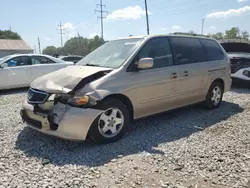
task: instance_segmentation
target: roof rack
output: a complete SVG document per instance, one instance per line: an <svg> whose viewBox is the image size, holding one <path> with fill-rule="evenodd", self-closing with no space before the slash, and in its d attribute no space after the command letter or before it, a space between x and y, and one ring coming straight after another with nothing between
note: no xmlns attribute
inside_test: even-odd
<svg viewBox="0 0 250 188"><path fill-rule="evenodd" d="M171 33L174 35L182 35L193 36L197 36L202 37L211 38L209 36L200 34L190 33L180 32Z"/></svg>

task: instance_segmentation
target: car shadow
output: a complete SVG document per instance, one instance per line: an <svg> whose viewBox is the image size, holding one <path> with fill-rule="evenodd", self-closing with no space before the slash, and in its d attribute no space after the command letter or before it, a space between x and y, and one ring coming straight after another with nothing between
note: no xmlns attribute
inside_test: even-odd
<svg viewBox="0 0 250 188"><path fill-rule="evenodd" d="M235 93L244 94L250 94L250 90L249 86L244 86L236 85L232 85L230 92L231 91Z"/></svg>
<svg viewBox="0 0 250 188"><path fill-rule="evenodd" d="M163 155L162 151L156 149L154 148L161 144L171 142L187 137L197 132L202 131L207 128L227 119L234 115L243 111L244 109L237 104L227 102L223 102L219 109L209 111L196 105L194 106L180 109L170 112L136 121L132 124L128 133L123 139L115 143L104 145L94 145L87 142L72 142L45 135L26 127L21 131L16 141L15 149L23 151L26 156L33 157L37 157L43 160L45 159L54 165L61 166L70 164L75 165L85 165L90 167L103 165L118 157L119 155L126 156L144 152Z"/></svg>

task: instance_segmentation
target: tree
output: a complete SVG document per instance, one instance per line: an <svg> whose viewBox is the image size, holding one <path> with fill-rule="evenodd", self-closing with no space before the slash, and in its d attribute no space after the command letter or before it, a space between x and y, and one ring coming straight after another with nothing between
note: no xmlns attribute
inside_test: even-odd
<svg viewBox="0 0 250 188"><path fill-rule="evenodd" d="M191 30L187 33L192 34L196 34L196 32L192 30Z"/></svg>
<svg viewBox="0 0 250 188"><path fill-rule="evenodd" d="M53 55L57 53L57 48L54 46L47 46L43 51L42 53L48 55Z"/></svg>
<svg viewBox="0 0 250 188"><path fill-rule="evenodd" d="M90 52L94 50L103 44L104 44L104 40L97 35L92 39L89 39L88 47L90 51Z"/></svg>
<svg viewBox="0 0 250 188"><path fill-rule="evenodd" d="M0 39L7 39L20 40L21 38L21 37L18 33L10 31L11 30L0 30Z"/></svg>
<svg viewBox="0 0 250 188"><path fill-rule="evenodd" d="M224 38L234 39L241 38L240 33L240 29L238 27L234 27L229 30L226 30L225 33L225 37Z"/></svg>
<svg viewBox="0 0 250 188"><path fill-rule="evenodd" d="M209 34L208 36L213 38L217 40L223 39L224 38L224 34L222 32L218 32L214 34Z"/></svg>
<svg viewBox="0 0 250 188"><path fill-rule="evenodd" d="M59 48L54 47L56 46L49 46L47 47L43 50L43 54L52 55L53 55L56 53L59 55L80 55L85 56L103 44L104 44L104 40L98 36L93 37L95 38L89 39L80 36L72 38L66 42L63 48L59 47Z"/></svg>
<svg viewBox="0 0 250 188"><path fill-rule="evenodd" d="M66 42L63 48L63 51L65 55L71 54L72 55L82 55L84 56L89 53L88 44L88 39L80 36L72 38Z"/></svg>
<svg viewBox="0 0 250 188"><path fill-rule="evenodd" d="M243 39L247 41L249 41L249 33L246 31L241 31L238 27L234 27L229 30L227 30L226 29L225 34L221 32L216 33L212 34L210 34L207 36L214 38L218 40L223 39Z"/></svg>
<svg viewBox="0 0 250 188"><path fill-rule="evenodd" d="M249 33L246 31L242 31L241 34L242 35L242 39L249 41Z"/></svg>

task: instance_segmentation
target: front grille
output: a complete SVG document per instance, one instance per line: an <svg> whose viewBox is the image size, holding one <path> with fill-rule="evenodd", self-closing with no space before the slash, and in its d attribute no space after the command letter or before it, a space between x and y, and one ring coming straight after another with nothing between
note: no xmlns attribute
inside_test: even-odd
<svg viewBox="0 0 250 188"><path fill-rule="evenodd" d="M34 104L41 104L45 102L49 96L49 94L45 92L37 90L30 88L28 92L28 96L27 99L29 103Z"/></svg>

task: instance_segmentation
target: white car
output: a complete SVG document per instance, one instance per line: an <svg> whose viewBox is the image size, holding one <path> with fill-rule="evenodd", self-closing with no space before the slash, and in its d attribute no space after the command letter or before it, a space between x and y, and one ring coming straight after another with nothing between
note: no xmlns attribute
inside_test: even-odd
<svg viewBox="0 0 250 188"><path fill-rule="evenodd" d="M228 53L229 59L230 57L231 65L231 76L233 80L239 82L237 81L243 82L241 81L246 81L250 82L250 53Z"/></svg>
<svg viewBox="0 0 250 188"><path fill-rule="evenodd" d="M74 65L74 63L72 62L67 62L60 60L60 59L45 55L37 54L19 54L17 55L12 55L4 57L0 59L0 90L7 89L19 88L24 87L28 87L32 81L33 81L39 77L66 67Z"/></svg>

